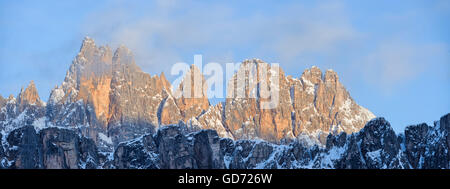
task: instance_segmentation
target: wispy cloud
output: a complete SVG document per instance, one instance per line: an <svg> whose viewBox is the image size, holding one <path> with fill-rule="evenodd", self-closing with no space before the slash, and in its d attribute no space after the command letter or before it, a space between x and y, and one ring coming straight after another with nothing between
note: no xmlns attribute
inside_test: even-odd
<svg viewBox="0 0 450 189"><path fill-rule="evenodd" d="M448 55L448 50L445 44L430 43L426 44L410 40L405 38L386 35L376 35L377 39L371 39L374 34L361 32L353 24L345 4L341 1L323 1L312 4L307 4L300 2L293 2L282 4L277 7L258 7L249 12L244 8L236 6L232 3L225 4L218 2L199 3L194 1L156 1L147 5L116 1L100 11L96 10L92 15L88 16L84 24L84 32L101 41L113 45L124 44L133 50L136 57L136 62L148 72L157 73L164 70L168 71L173 64L180 61L187 62L192 61L192 56L198 53L203 54L205 59L216 61L238 62L243 60L233 58L248 58L253 57L262 58L271 57L285 68L291 68L298 69L306 64L320 64L316 58L324 55L328 57L325 68L334 68L344 71L349 66L359 71L343 74L348 78L362 78L367 84L377 86L386 91L390 91L396 87L412 80L429 68L424 62L429 62L435 65L445 65L445 60ZM412 24L411 11L400 14L389 14L379 18L393 24L398 23ZM354 60L358 56L356 63L342 61L345 60ZM308 63L302 61L305 56ZM413 14L414 19L419 15Z"/></svg>
<svg viewBox="0 0 450 189"><path fill-rule="evenodd" d="M229 57L225 54L239 54L234 50L251 49L253 55L264 54L275 54L285 63L292 62L296 57L305 53L325 53L336 49L338 44L355 39L359 35L352 27L346 15L343 4L332 1L306 6L299 3L289 3L278 9L272 9L266 6L262 11L245 14L237 7L216 3L200 4L188 1L158 1L150 10L137 14L135 7L128 5L123 7L120 2L88 17L85 24L85 33L109 43L115 44L122 43L130 47L136 55L136 59L141 66L154 70L161 70L181 60L180 54L189 50L202 51L207 56ZM225 55L221 55L218 51L222 51Z"/></svg>
<svg viewBox="0 0 450 189"><path fill-rule="evenodd" d="M446 73L442 73L448 65L449 52L448 47L444 44L416 44L408 42L392 40L390 41L381 42L374 51L367 55L362 61L358 62L356 66L360 68L362 76L370 83L378 87L388 93L395 88L418 77L419 75L430 72L436 74L427 76L430 77L438 75L445 77Z"/></svg>

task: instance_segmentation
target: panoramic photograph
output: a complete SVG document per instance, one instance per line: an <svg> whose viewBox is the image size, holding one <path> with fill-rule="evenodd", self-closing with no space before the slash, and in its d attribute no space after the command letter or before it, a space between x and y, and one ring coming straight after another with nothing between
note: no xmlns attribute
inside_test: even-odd
<svg viewBox="0 0 450 189"><path fill-rule="evenodd" d="M0 0L0 167L2 174L26 174L35 169L66 170L55 174L73 174L94 173L87 171L72 172L67 169L96 169L95 174L123 174L121 170L135 170L127 173L167 176L171 182L180 184L245 183L273 183L285 174L334 173L330 170L417 169L450 169L450 0L430 0L366 1L354 0L294 1L246 1L158 0L150 1L100 0L96 1L74 0L61 1L51 0ZM272 172L276 168L287 172Z"/></svg>

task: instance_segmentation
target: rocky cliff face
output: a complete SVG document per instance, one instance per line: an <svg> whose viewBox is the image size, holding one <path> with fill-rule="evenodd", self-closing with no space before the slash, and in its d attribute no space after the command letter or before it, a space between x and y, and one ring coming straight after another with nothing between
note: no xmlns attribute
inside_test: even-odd
<svg viewBox="0 0 450 189"><path fill-rule="evenodd" d="M98 162L98 152L94 142L92 140L79 136L73 131L64 129L52 128L36 131L33 126L26 126L12 131L9 135L2 139L2 150L4 150L1 157L0 167L4 168L23 169L80 169L78 168L88 169L97 168Z"/></svg>
<svg viewBox="0 0 450 189"><path fill-rule="evenodd" d="M189 119L196 116L200 115L203 111L207 110L210 104L207 95L207 85L203 75L201 71L194 65L192 65L180 84L178 90L174 93L182 93L183 95L176 96L177 98L176 102L182 114L183 120L185 122Z"/></svg>
<svg viewBox="0 0 450 189"><path fill-rule="evenodd" d="M189 132L184 124L172 125L159 128L155 134L147 134L130 141L120 143L112 154L108 154L98 151L93 140L80 136L73 130L57 128L48 128L38 131L31 126L26 126L12 131L6 136L1 136L2 140L0 147L0 168L26 168L77 169L81 168L88 169L98 168L115 169L253 169L273 169L286 168L290 169L305 168L320 169L324 168L351 169L450 169L449 137L450 114L446 114L433 126L422 124L407 127L404 133L396 135L387 121L381 117L369 121L361 131L348 135L344 132L339 135L328 135L325 148L318 145L310 146L300 141L294 141L288 144L279 145L260 140L234 140L227 138L220 138L215 130L202 130L195 132Z"/></svg>
<svg viewBox="0 0 450 189"><path fill-rule="evenodd" d="M159 76L151 76L140 69L135 63L133 55L125 46L121 46L113 52L106 46L97 47L94 41L89 38L85 38L78 54L70 67L65 79L61 86L55 88L51 93L47 107L48 125L61 126L81 129L84 136L94 139L95 143L100 143L110 148L123 141L129 140L146 133L152 132L161 125L177 124L180 120L185 120L198 115L209 106L208 98L202 94L202 98L181 98L177 99L173 97L170 84L163 73ZM191 74L199 74L198 70L192 69Z"/></svg>
<svg viewBox="0 0 450 189"><path fill-rule="evenodd" d="M230 82L227 90L229 95L224 104L209 109L206 115L202 115L195 120L191 120L190 124L202 128L213 128L219 131L221 137L231 137L237 139L253 139L258 138L268 141L277 143L284 140L288 141L293 139L308 140L318 143L324 144L329 133L338 134L342 132L349 134L360 130L366 122L375 117L370 111L356 104L339 80L336 72L329 70L324 74L316 67L305 70L301 77L296 79L285 75L283 70L278 67L272 67L268 64L258 59L244 61ZM261 89L264 85L270 90L279 90L278 104L275 108L267 109L263 108L263 103L270 101L272 97L263 97ZM271 80L272 75L277 75L278 81ZM244 86L239 86L239 82L244 83ZM265 78L261 77L266 73Z"/></svg>
<svg viewBox="0 0 450 189"><path fill-rule="evenodd" d="M361 131L349 135L344 132L339 135L328 135L325 148L317 145L310 146L300 141L296 141L283 145L278 145L260 140L234 140L227 138L219 138L215 130L203 130L199 132L183 134L184 125L175 125L161 129L157 134L152 136L148 135L136 141L128 143L123 143L121 148L128 148L128 151L133 151L132 155L116 151L115 158L120 159L128 159L135 158L133 166L116 166L120 168L218 168L241 169L278 169L283 168L296 169L300 168L327 169L332 168L345 169L450 169L449 138L450 113L440 119L433 127L422 124L407 127L404 134L396 135L389 123L383 118L377 118L369 121ZM424 131L425 126L428 130Z"/></svg>
<svg viewBox="0 0 450 189"><path fill-rule="evenodd" d="M347 91L339 81L336 71L328 70L323 74L316 66L309 69L305 70L300 78L291 80L291 88L292 92L294 113L293 118L294 134L297 136L303 133L309 133L314 132L319 135L319 140L323 141L324 137L331 133L336 133L344 132L348 134L358 131L370 120L376 117L370 111L360 106L352 99Z"/></svg>
<svg viewBox="0 0 450 189"><path fill-rule="evenodd" d="M255 59L251 61L244 61L239 69L230 82L227 88L228 92L224 110L224 122L226 127L231 131L232 135L239 139L246 139L259 138L273 142L277 142L285 138L294 138L292 131L292 120L291 118L293 110L291 100L289 96L289 88L282 70L278 68L279 73L267 64L259 60ZM263 85L268 90L279 90L279 98L277 106L271 109L265 109L262 107L264 102L270 101L272 96L268 97L263 97L261 89ZM273 74L279 75L278 80L279 86L274 85L275 81L271 80ZM244 82L244 86L239 86L242 82ZM261 76L265 76L264 80Z"/></svg>
<svg viewBox="0 0 450 189"><path fill-rule="evenodd" d="M0 108L2 108L6 103L6 99L4 99L0 94Z"/></svg>
<svg viewBox="0 0 450 189"><path fill-rule="evenodd" d="M170 95L168 82L164 76L151 76L143 72L135 63L132 53L124 46L119 47L114 53L107 47L97 47L92 39L85 38L79 53L70 68L63 84L52 91L47 108L47 114L51 125L63 126L71 128L79 128L83 131L83 135L92 138L97 143L101 143L107 146L115 146L120 142L132 139L139 135L151 132L159 126L158 113L158 108L165 99Z"/></svg>
<svg viewBox="0 0 450 189"><path fill-rule="evenodd" d="M165 99L164 103L160 106L160 124L165 125L178 123L180 120L186 123L189 119L194 118L200 115L209 108L210 104L206 92L207 86L203 75L200 70L196 66L192 65L183 78L178 87L174 92L174 94L169 94L169 97Z"/></svg>

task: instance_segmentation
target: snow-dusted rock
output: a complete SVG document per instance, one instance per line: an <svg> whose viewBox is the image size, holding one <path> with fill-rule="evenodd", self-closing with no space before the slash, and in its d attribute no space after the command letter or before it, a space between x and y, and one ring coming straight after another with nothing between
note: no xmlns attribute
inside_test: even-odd
<svg viewBox="0 0 450 189"><path fill-rule="evenodd" d="M329 135L325 147L318 145L311 146L300 141L294 141L288 144L275 144L260 140L234 140L227 138L219 138L216 130L202 130L195 132L188 132L183 124L160 127L156 134L148 134L129 141L120 143L113 153L108 154L98 151L93 141L77 134L72 130L57 128L49 128L41 130L37 133L33 126L28 126L13 130L8 136L3 137L2 145L5 152L0 151L1 166L5 168L107 168L130 169L184 169L188 168L195 169L225 168L234 169L297 169L408 169L450 169L449 158L448 131L442 129L441 125L447 125L449 113L433 126L422 124L408 127L403 134L396 135L387 121L382 118L373 119L359 132L351 134Z"/></svg>
<svg viewBox="0 0 450 189"><path fill-rule="evenodd" d="M34 128L33 126L26 126L14 130L8 134L5 141L1 143L5 148L4 156L1 162L1 166L5 168L26 169L39 169L43 168L50 169L93 169L98 167L98 152L94 142L91 140L80 136L73 131L65 129L55 128L47 128L38 132Z"/></svg>

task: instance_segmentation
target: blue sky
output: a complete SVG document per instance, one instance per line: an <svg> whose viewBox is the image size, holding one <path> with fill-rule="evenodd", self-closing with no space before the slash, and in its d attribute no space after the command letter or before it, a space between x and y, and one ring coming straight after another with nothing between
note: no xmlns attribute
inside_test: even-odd
<svg viewBox="0 0 450 189"><path fill-rule="evenodd" d="M102 1L52 1L0 0L0 94L4 97L19 93L21 87L27 85L30 80L35 81L42 99L47 100L51 89L62 82L68 68L78 51L84 36L90 36L100 45L109 45L114 48L121 44L128 46L135 53L137 64L150 74L170 73L171 65L179 61L193 63L193 54L202 54L205 62L239 62L247 58L259 58L270 63L275 62L280 64L287 74L299 77L305 69L315 65L323 70L334 69L351 95L359 104L390 121L397 133L407 125L425 122L430 123L450 111L450 0L344 1L207 1L120 1L116 0Z"/></svg>

